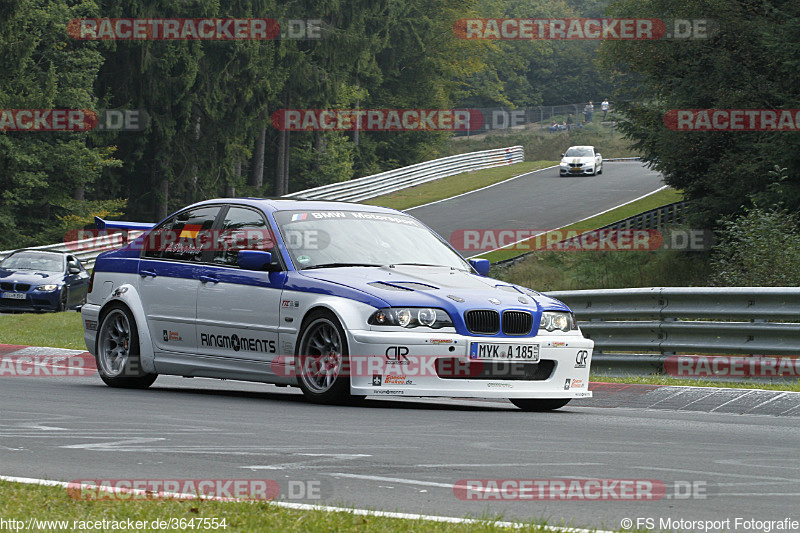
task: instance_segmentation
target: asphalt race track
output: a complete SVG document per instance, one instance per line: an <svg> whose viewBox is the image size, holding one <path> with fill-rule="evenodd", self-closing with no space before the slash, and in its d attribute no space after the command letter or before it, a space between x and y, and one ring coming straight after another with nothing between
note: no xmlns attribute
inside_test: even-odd
<svg viewBox="0 0 800 533"><path fill-rule="evenodd" d="M573 177L559 177L557 167L531 172L486 188L449 199L409 209L408 213L418 218L446 239L450 240L454 231L469 229L488 230L509 229L537 230L541 231L562 227L630 201L652 192L664 186L661 175L648 169L639 162L604 162L603 173L597 176Z"/></svg>
<svg viewBox="0 0 800 533"><path fill-rule="evenodd" d="M745 405L738 411L705 412L709 396L694 390L653 392L626 403L604 394L549 413L526 413L501 400L374 399L347 408L307 404L298 390L229 381L160 377L149 391L111 390L94 374L82 377L0 376L0 475L65 481L107 479L267 479L277 481L287 501L446 516L500 517L504 520L546 519L549 524L618 529L626 518L643 528L665 529L663 520L731 520L725 531L757 531L733 520L800 520L797 504L800 493L800 409L794 395L776 396L769 400L754 393L729 405ZM661 187L660 177L635 163L609 163L600 177L558 178L555 168L537 172L481 191L409 211L446 236L457 228L555 228L641 196ZM453 487L463 480L653 480L667 492L653 500L614 499L557 501L502 501L496 493L480 493L492 499L460 500ZM292 494L289 487L298 484L318 490L318 496ZM757 410L768 401L780 411ZM727 402L729 391L712 394Z"/></svg>
<svg viewBox="0 0 800 533"><path fill-rule="evenodd" d="M96 375L85 377L0 377L0 462L3 475L70 481L92 479L268 479L278 481L285 496L289 481L311 482L319 491L320 499L299 498L291 501L449 516L502 515L505 520L547 519L550 523L618 529L623 518L719 520L735 517L750 519L797 519L800 430L797 417L722 414L649 409L570 407L552 413L523 413L505 401L402 399L371 399L354 408L307 405L297 389L212 380L160 377L149 391L129 391L106 388ZM668 494L657 501L465 501L456 497L452 485L466 479L587 479L661 480Z"/></svg>

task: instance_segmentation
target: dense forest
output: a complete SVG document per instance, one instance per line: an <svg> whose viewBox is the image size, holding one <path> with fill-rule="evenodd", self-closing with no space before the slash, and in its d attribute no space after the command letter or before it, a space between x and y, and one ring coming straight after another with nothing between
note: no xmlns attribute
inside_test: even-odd
<svg viewBox="0 0 800 533"><path fill-rule="evenodd" d="M0 249L60 240L66 229L88 223L94 213L118 213L135 220L152 221L187 203L209 197L243 195L270 196L370 174L437 157L450 136L445 132L280 132L269 124L274 110L294 108L448 109L457 106L514 106L581 101L606 89L593 59L599 43L499 42L458 39L453 33L453 21L466 16L538 16L544 14L577 15L579 6L551 0L533 6L522 2L429 0L294 2L288 5L266 0L211 1L9 0L0 4L0 109L90 109L135 110L148 119L144 131L99 131L63 133L0 132ZM190 40L79 40L68 35L69 20L97 18L235 17L240 18L270 17L279 21L320 21L321 37L230 41Z"/></svg>
<svg viewBox="0 0 800 533"><path fill-rule="evenodd" d="M0 249L59 241L68 229L86 226L97 213L151 222L192 201L219 196L274 196L435 158L444 152L452 133L437 131L384 132L366 131L282 131L270 125L270 115L281 109L448 109L572 104L612 96L624 115L623 130L649 162L702 206L707 221L738 210L747 202L776 203L798 208L798 133L685 133L666 129L661 118L670 108L799 108L797 79L799 8L792 2L633 0L417 0L293 2L288 4L270 0L185 0L4 0L0 6L0 109L80 109L139 113L140 127L125 131L98 128L85 132L0 132ZM553 40L471 40L457 37L454 22L469 17L499 18L598 17L605 16L717 18L721 30L706 39L646 41ZM119 18L271 18L297 30L314 23L316 33L257 40L96 40L75 38L69 24L74 19ZM771 177L775 164L784 170Z"/></svg>

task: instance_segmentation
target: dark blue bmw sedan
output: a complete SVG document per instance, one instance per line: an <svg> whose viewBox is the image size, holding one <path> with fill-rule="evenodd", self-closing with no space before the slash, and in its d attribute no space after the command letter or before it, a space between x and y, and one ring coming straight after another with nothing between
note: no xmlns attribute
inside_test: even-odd
<svg viewBox="0 0 800 533"><path fill-rule="evenodd" d="M85 303L89 282L89 275L78 259L72 255L58 252L35 250L17 250L0 262L0 311L61 311L78 308Z"/></svg>

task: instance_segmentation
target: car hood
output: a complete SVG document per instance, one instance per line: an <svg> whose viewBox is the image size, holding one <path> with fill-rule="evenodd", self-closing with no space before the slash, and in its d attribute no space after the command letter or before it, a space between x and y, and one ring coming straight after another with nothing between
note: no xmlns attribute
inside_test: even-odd
<svg viewBox="0 0 800 533"><path fill-rule="evenodd" d="M564 304L532 290L468 272L442 267L401 266L392 267L366 268L333 268L301 272L303 276L351 288L384 301L391 306L435 307L458 312L468 309L525 309L535 312L542 309L568 310Z"/></svg>
<svg viewBox="0 0 800 533"><path fill-rule="evenodd" d="M56 272L37 272L25 270L15 270L0 268L0 281L8 282L27 283L32 285L48 283L52 284L63 280L63 274Z"/></svg>
<svg viewBox="0 0 800 533"><path fill-rule="evenodd" d="M566 157L562 158L561 162L564 163L582 163L580 164L594 162L595 158L594 156L588 156L584 157Z"/></svg>

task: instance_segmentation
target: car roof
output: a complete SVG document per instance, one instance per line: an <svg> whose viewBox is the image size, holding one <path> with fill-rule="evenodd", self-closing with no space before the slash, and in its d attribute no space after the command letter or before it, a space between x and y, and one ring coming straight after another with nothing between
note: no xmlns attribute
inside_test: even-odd
<svg viewBox="0 0 800 533"><path fill-rule="evenodd" d="M592 145L578 145L574 146L571 146L567 149L580 148L588 148L594 150L594 146Z"/></svg>
<svg viewBox="0 0 800 533"><path fill-rule="evenodd" d="M192 207L220 203L244 205L258 208L270 212L299 210L303 211L314 210L344 210L394 214L406 214L394 209L357 203L328 200L319 200L296 198L266 198L240 197L238 198L218 198L199 202L186 207Z"/></svg>
<svg viewBox="0 0 800 533"><path fill-rule="evenodd" d="M29 249L20 249L12 251L10 255L15 254L21 252L31 252L45 254L54 254L58 255L62 257L67 255L68 252L56 250L51 250Z"/></svg>

